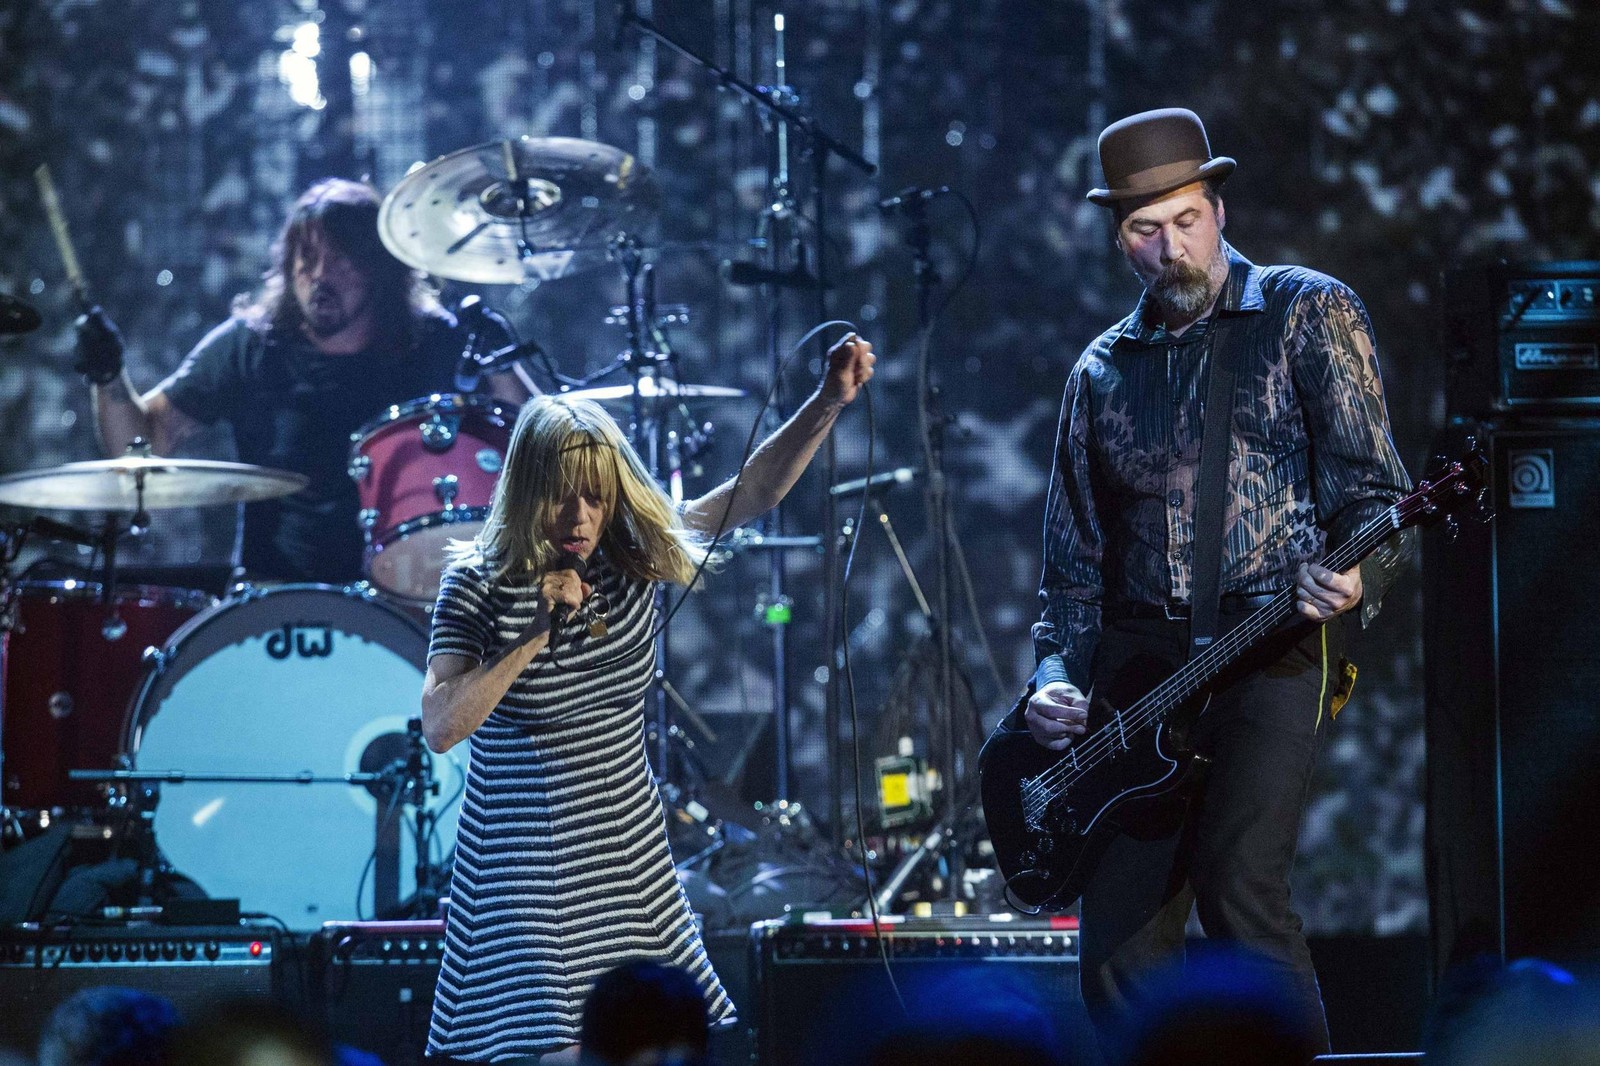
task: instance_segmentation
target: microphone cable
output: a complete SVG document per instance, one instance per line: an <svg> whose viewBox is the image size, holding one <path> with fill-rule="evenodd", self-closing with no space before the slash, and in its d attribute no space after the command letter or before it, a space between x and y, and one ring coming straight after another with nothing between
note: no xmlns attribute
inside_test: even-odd
<svg viewBox="0 0 1600 1066"><path fill-rule="evenodd" d="M860 336L856 325L848 320L832 319L814 326L794 343L783 358L753 419L737 472L731 484L716 531L704 545L704 555L696 566L689 580L653 628L648 639L653 644L683 606L711 562L715 551L729 531L728 519L744 475L746 465L755 449L765 414L773 403L784 374L796 356L813 338L826 329L839 326ZM620 664L630 657L631 653L622 652L598 663L584 664L583 670L605 669ZM560 671L574 672L578 669L564 665L556 659L552 642L551 666ZM871 395L865 383L859 387L862 394Z"/></svg>

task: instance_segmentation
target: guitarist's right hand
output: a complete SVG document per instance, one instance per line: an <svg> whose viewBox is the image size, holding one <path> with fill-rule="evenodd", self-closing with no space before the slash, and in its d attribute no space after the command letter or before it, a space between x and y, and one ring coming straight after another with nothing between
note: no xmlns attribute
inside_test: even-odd
<svg viewBox="0 0 1600 1066"><path fill-rule="evenodd" d="M1086 732L1089 701L1079 689L1067 682L1055 681L1045 685L1030 698L1024 713L1024 719L1034 740L1045 748L1057 751L1065 749Z"/></svg>

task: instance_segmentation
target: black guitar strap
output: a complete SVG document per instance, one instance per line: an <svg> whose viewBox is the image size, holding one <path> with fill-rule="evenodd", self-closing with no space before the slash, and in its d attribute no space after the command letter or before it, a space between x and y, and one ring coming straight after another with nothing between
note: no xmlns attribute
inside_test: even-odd
<svg viewBox="0 0 1600 1066"><path fill-rule="evenodd" d="M1202 415L1203 429L1196 493L1192 571L1189 658L1193 659L1217 637L1220 592L1223 527L1229 492L1227 480L1230 443L1236 395L1235 386L1240 345L1229 346L1219 343L1229 322L1219 311L1213 318L1206 337L1207 389Z"/></svg>

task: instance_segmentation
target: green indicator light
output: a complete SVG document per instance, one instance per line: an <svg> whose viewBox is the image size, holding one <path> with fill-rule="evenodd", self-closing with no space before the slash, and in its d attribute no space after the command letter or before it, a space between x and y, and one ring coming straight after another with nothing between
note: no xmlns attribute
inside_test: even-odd
<svg viewBox="0 0 1600 1066"><path fill-rule="evenodd" d="M769 625L786 625L792 620L792 607L790 603L781 601L767 606L763 613L763 621Z"/></svg>

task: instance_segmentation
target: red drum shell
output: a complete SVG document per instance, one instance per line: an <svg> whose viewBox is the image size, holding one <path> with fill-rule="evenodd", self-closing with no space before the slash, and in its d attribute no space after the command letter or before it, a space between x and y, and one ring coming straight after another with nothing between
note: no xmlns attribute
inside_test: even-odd
<svg viewBox="0 0 1600 1066"><path fill-rule="evenodd" d="M4 693L4 805L20 808L92 807L102 802L101 785L68 780L69 769L114 769L123 749L123 721L140 682L146 649L160 648L184 623L211 605L213 598L201 591L153 586L120 586L110 605L100 603L100 584L71 581L23 582L18 587L16 626L6 638Z"/></svg>
<svg viewBox="0 0 1600 1066"><path fill-rule="evenodd" d="M353 435L349 470L356 483L362 510L360 516L367 542L366 574L374 586L404 600L432 605L444 563L444 545L449 539L472 539L483 526L509 443L512 416L499 405L462 395L435 395L390 408L388 412Z"/></svg>

